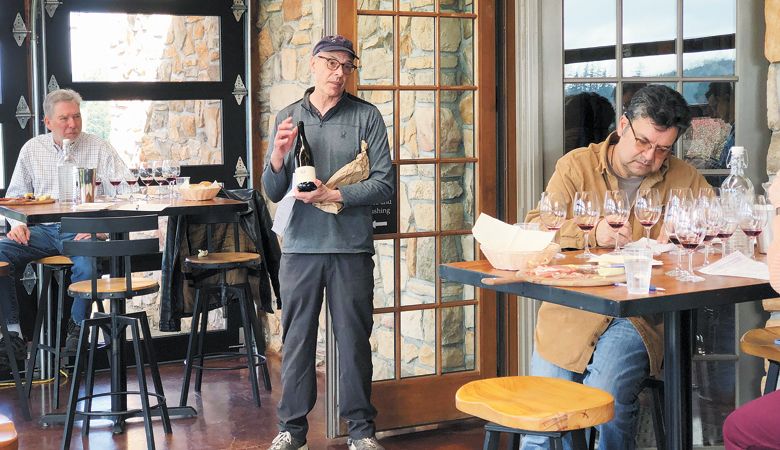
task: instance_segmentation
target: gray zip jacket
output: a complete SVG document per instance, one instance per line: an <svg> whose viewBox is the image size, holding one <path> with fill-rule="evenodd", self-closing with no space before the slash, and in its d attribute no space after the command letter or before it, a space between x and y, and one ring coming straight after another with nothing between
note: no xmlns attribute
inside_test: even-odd
<svg viewBox="0 0 780 450"><path fill-rule="evenodd" d="M276 173L271 169L270 158L278 125L288 117L292 117L295 125L299 120L304 122L306 137L310 145L318 179L324 183L339 169L354 160L360 151L360 140L365 140L368 145L367 151L370 167L368 179L354 184L340 187L344 208L337 214L326 213L312 205L296 200L283 239L282 253L374 253L371 206L390 199L394 192L395 178L389 150L387 131L380 112L374 105L345 92L339 102L322 117L308 100L313 88L308 88L302 99L279 111L271 136L262 177L262 183L267 196L274 202L279 202L291 188L292 176L295 168L294 155L292 149L285 157L283 169Z"/></svg>

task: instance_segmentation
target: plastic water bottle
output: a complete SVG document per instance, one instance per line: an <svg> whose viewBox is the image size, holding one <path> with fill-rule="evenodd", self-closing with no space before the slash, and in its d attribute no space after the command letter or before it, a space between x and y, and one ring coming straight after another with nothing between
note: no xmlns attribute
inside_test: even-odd
<svg viewBox="0 0 780 450"><path fill-rule="evenodd" d="M75 205L76 201L77 190L76 185L77 169L74 156L72 154L70 148L71 143L70 139L63 139L62 147L63 151L58 162L58 195L60 204L67 205Z"/></svg>
<svg viewBox="0 0 780 450"><path fill-rule="evenodd" d="M734 208L740 208L746 199L752 201L754 194L754 187L752 182L744 175L748 162L748 158L744 148L740 146L733 146L730 151L729 164L726 166L730 168L730 174L723 182L721 186L721 198L729 201ZM740 251L747 256L753 253L750 247L749 240L739 228L728 241L726 250L728 254L734 251Z"/></svg>

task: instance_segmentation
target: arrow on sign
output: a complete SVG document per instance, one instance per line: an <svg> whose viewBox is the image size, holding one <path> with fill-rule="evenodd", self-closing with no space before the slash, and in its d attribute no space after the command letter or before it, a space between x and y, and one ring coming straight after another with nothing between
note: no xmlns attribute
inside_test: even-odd
<svg viewBox="0 0 780 450"><path fill-rule="evenodd" d="M373 221L373 228L376 228L378 226L386 226L389 224L386 221L382 222Z"/></svg>

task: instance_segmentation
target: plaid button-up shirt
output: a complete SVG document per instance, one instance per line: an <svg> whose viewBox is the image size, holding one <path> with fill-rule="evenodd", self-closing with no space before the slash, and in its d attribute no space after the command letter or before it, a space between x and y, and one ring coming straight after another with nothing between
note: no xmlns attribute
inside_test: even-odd
<svg viewBox="0 0 780 450"><path fill-rule="evenodd" d="M32 138L22 147L10 182L6 193L6 197L17 197L22 196L26 193L32 193L36 195L50 195L54 198L59 198L59 191L57 171L58 164L63 151L61 147L55 143L52 134L50 133ZM73 154L77 167L95 168L98 175L108 177L118 174L123 174L126 166L116 151L109 143L94 135L82 132L70 145L70 150ZM105 179L101 186L103 192L110 195L114 189ZM19 222L9 220L12 226Z"/></svg>

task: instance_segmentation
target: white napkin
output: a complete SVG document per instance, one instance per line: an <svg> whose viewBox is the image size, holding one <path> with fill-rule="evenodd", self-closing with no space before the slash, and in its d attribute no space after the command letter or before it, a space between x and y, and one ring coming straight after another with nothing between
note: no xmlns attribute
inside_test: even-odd
<svg viewBox="0 0 780 450"><path fill-rule="evenodd" d="M648 239L644 237L628 244L624 247L641 246L647 246L649 242L654 254L658 254L663 253L674 250L676 247L673 243L660 244L657 240L653 239Z"/></svg>
<svg viewBox="0 0 780 450"><path fill-rule="evenodd" d="M291 188L282 200L277 203L277 207L273 222L272 229L279 237L283 236L288 225L292 214L292 210L296 200L294 197L294 193Z"/></svg>
<svg viewBox="0 0 780 450"><path fill-rule="evenodd" d="M142 211L157 212L161 211L171 205L163 202L159 203L155 203L143 201L138 202L130 202L115 204L110 207L114 210L135 211Z"/></svg>
<svg viewBox="0 0 780 450"><path fill-rule="evenodd" d="M524 230L520 228L506 223L481 212L472 229L472 233L474 237L481 245L491 249L503 249L514 252L534 252L544 250L554 238L556 232L529 230Z"/></svg>
<svg viewBox="0 0 780 450"><path fill-rule="evenodd" d="M702 273L710 275L732 276L765 280L769 281L769 273L767 264L762 262L753 260L738 251L736 251L705 267L699 270Z"/></svg>
<svg viewBox="0 0 780 450"><path fill-rule="evenodd" d="M624 260L623 255L614 255L610 253L604 253L606 254L595 255L586 262L591 263L596 263L602 265L624 266ZM663 261L654 259L650 262L652 266L663 266Z"/></svg>
<svg viewBox="0 0 780 450"><path fill-rule="evenodd" d="M96 211L100 210L107 209L113 205L113 203L107 202L87 202L78 204L75 208L78 210L87 211Z"/></svg>

